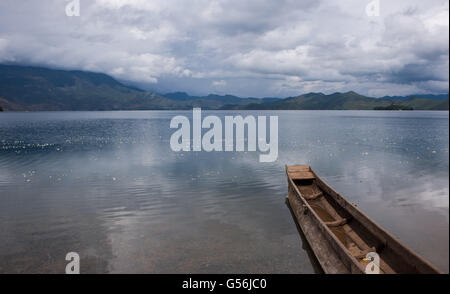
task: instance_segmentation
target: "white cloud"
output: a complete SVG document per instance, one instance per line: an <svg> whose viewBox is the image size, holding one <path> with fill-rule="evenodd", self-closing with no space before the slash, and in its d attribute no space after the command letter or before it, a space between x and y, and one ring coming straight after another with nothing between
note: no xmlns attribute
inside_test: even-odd
<svg viewBox="0 0 450 294"><path fill-rule="evenodd" d="M218 87L223 87L227 85L227 82L224 80L220 80L218 81L213 81L212 84L213 86Z"/></svg>

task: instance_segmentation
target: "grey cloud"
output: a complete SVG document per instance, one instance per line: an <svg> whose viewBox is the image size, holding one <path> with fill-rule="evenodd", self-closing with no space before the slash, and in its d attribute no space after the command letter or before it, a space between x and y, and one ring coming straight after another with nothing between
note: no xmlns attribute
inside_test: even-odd
<svg viewBox="0 0 450 294"><path fill-rule="evenodd" d="M69 17L65 16L65 5L70 1L60 0L23 1L1 0L0 5L0 62L29 63L55 67L99 71L110 74L119 79L133 82L143 87L163 92L184 90L197 94L216 92L248 96L289 96L311 91L331 92L352 90L365 94L377 96L419 93L448 93L449 46L448 1L438 0L426 1L380 0L381 14L378 18L365 15L365 7L369 0L332 1L294 0L273 1L265 0L215 0L151 0L99 0L93 1L81 0L81 17Z"/></svg>

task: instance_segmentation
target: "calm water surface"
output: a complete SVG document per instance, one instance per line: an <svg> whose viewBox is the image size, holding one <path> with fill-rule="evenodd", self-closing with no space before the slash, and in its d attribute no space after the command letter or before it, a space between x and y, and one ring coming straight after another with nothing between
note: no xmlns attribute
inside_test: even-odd
<svg viewBox="0 0 450 294"><path fill-rule="evenodd" d="M258 153L202 152L173 153L168 142L173 131L169 127L170 119L176 115L191 116L191 112L138 111L134 112L78 112L0 113L0 273L64 273L66 252L74 251L80 253L82 273L312 273L313 269L289 211L284 202L287 192L284 164L309 163L333 187L408 245L448 273L449 267L449 112L296 111L268 112L242 112L247 115L279 115L279 157L275 163L258 163ZM221 117L237 112L210 112Z"/></svg>

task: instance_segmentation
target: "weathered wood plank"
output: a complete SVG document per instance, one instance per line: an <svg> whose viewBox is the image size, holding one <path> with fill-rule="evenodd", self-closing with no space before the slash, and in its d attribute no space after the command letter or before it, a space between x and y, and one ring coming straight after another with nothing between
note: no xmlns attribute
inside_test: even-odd
<svg viewBox="0 0 450 294"><path fill-rule="evenodd" d="M293 180L310 180L315 179L315 177L313 173L308 171L296 171L294 172L289 172L289 174Z"/></svg>
<svg viewBox="0 0 450 294"><path fill-rule="evenodd" d="M288 172L292 172L305 171L310 171L311 169L309 165L294 165L292 166L288 166L287 169Z"/></svg>

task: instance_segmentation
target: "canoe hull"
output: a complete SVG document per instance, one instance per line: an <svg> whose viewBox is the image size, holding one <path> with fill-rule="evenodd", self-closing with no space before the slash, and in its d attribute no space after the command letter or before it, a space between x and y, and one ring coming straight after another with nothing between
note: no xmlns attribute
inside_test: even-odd
<svg viewBox="0 0 450 294"><path fill-rule="evenodd" d="M315 222L314 218L303 206L302 201L298 199L294 193L290 191L288 198L291 209L294 214L295 218L311 248L317 260L325 274L352 274L352 269L347 267L341 262L335 249L330 244L328 238L328 234L324 233ZM354 269L355 273L358 272L358 269Z"/></svg>
<svg viewBox="0 0 450 294"><path fill-rule="evenodd" d="M290 207L296 218L296 221L300 227L306 238L316 258L325 274L359 274L364 273L362 268L355 265L355 263L349 262L347 264L343 263L339 253L345 254L338 246L330 237L331 235L325 231L324 227L319 224L311 211L307 207L306 201L297 195L292 184L289 184L288 198Z"/></svg>
<svg viewBox="0 0 450 294"><path fill-rule="evenodd" d="M368 262L364 257L369 253L377 253L380 257L380 273L416 273L437 274L441 272L427 261L401 243L401 242L374 222L355 206L326 184L309 166L302 165L286 166L288 185L288 201L295 218L306 238L323 271L327 274L365 274Z"/></svg>

